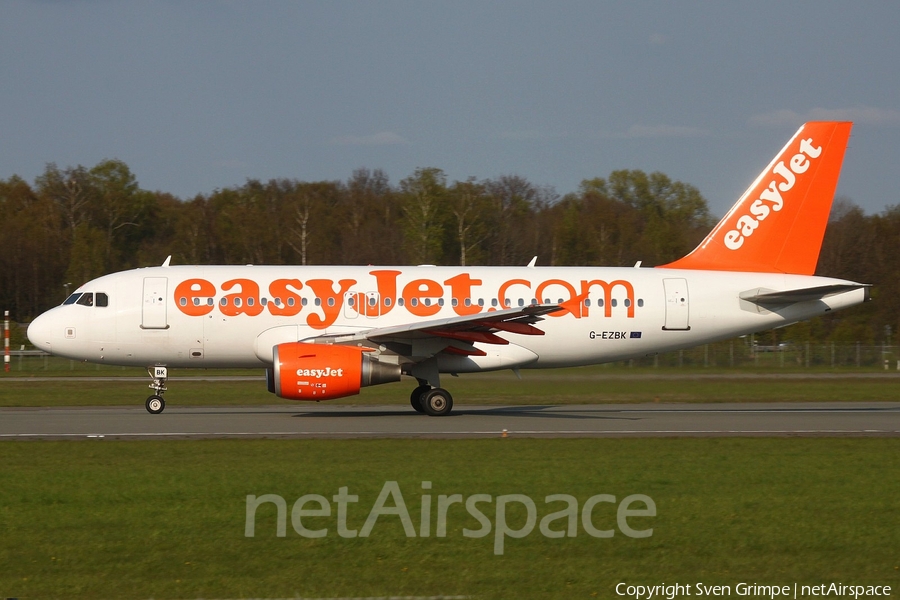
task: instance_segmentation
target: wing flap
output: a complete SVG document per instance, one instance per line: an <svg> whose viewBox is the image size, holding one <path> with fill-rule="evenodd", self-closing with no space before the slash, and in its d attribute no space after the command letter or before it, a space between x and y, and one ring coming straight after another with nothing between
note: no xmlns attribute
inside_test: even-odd
<svg viewBox="0 0 900 600"><path fill-rule="evenodd" d="M378 344L394 342L408 343L413 340L432 339L446 339L449 347L451 342L463 342L470 345L476 342L507 345L508 341L496 335L497 331L526 335L544 335L543 331L534 325L543 320L544 316L565 309L561 304L537 304L523 307L491 311L471 315L409 323L393 326L373 328L352 333L325 335L305 340L311 342L344 344L362 342L370 342Z"/></svg>

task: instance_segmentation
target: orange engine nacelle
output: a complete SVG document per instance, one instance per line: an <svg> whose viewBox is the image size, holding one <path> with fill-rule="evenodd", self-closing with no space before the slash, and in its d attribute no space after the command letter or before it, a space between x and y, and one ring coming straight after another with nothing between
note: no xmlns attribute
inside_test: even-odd
<svg viewBox="0 0 900 600"><path fill-rule="evenodd" d="M274 349L274 365L270 375L270 391L283 398L298 400L323 400L359 394L361 387L400 381L400 365L381 362L365 353L362 348L336 345L314 344L295 342L277 345Z"/></svg>

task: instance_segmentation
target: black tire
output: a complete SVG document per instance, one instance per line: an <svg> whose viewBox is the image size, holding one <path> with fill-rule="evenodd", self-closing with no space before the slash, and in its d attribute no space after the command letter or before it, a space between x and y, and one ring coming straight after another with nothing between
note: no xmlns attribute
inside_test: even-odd
<svg viewBox="0 0 900 600"><path fill-rule="evenodd" d="M145 405L147 411L152 414L159 414L163 412L165 408L165 401L162 396L156 395L152 395L147 398Z"/></svg>
<svg viewBox="0 0 900 600"><path fill-rule="evenodd" d="M413 390L410 396L410 403L412 407L416 412L421 413L425 412L422 406L421 402L423 394L431 389L431 387L426 385L417 387Z"/></svg>
<svg viewBox="0 0 900 600"><path fill-rule="evenodd" d="M444 416L449 414L452 409L453 403L452 397L448 391L441 388L434 388L424 393L421 398L421 404L425 413L431 416Z"/></svg>

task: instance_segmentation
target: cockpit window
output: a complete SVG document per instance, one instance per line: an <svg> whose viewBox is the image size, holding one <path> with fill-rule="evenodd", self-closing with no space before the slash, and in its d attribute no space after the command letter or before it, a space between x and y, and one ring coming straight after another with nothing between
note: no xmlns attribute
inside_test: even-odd
<svg viewBox="0 0 900 600"><path fill-rule="evenodd" d="M70 305L76 303L76 302L82 294L79 292L77 292L72 294L64 301L63 305Z"/></svg>
<svg viewBox="0 0 900 600"><path fill-rule="evenodd" d="M107 307L109 303L108 295L106 293L98 292L96 295L96 306L101 307Z"/></svg>
<svg viewBox="0 0 900 600"><path fill-rule="evenodd" d="M94 294L89 292L85 293L82 293L80 298L77 299L76 304L86 306L93 306L94 302Z"/></svg>

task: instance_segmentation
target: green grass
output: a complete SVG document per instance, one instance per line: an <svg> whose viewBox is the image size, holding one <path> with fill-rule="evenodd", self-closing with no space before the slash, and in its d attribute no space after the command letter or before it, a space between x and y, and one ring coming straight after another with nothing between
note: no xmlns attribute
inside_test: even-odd
<svg viewBox="0 0 900 600"><path fill-rule="evenodd" d="M602 366L559 370L523 371L521 382L510 372L486 373L442 378L442 384L451 391L458 404L555 404L677 402L845 401L849 402L896 401L900 396L900 377L850 379L813 377L808 379L746 378L741 373L727 372L714 379L686 378L683 371L640 369L609 369ZM0 379L0 406L88 406L133 405L142 403L149 393L146 383L139 381L60 381L48 376L37 381L23 382ZM259 371L244 373L259 376L259 381L212 382L183 380L170 380L166 397L171 405L191 406L246 405L289 403L267 392ZM404 382L363 389L360 395L328 402L355 405L388 404L406 405L415 382L407 378ZM214 370L198 374L219 375Z"/></svg>
<svg viewBox="0 0 900 600"><path fill-rule="evenodd" d="M483 598L615 598L615 583L705 582L735 585L738 581L777 584L832 582L900 586L900 443L894 439L770 439L496 440L383 440L128 442L6 442L0 447L0 597L164 598L235 597L338 597L468 595ZM477 539L462 537L461 529L479 526L458 504L450 510L447 538L407 538L396 516L381 516L369 538L344 539L334 533L334 518L307 518L306 525L329 528L327 537L307 540L293 531L288 516L287 537L276 537L273 505L258 509L255 538L244 537L246 495L279 494L290 505L303 494L320 494L330 499L344 485L360 500L349 508L349 527L360 528L385 481L397 480L415 524L419 524L421 481L431 481L434 503L438 494L526 494L537 503L538 520L552 510L543 503L547 494L572 494L581 503L594 494L648 494L657 504L657 517L631 518L635 528L653 527L653 537L597 539L586 535L580 523L575 538L548 539L536 530L523 539L507 539L502 557L493 553L493 536ZM593 515L597 527L616 526L613 505L599 505ZM524 523L524 512L511 510L508 520L516 528ZM493 504L481 505L493 523Z"/></svg>

